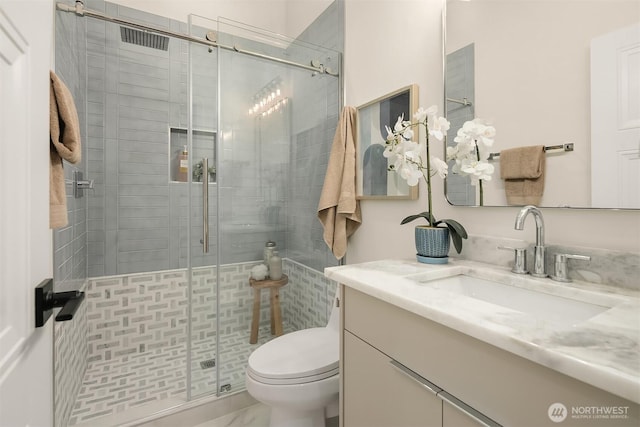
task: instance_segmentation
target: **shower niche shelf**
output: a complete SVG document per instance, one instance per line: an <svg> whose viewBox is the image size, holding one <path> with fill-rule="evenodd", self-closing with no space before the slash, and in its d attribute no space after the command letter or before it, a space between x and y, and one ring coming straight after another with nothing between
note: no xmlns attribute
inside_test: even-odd
<svg viewBox="0 0 640 427"><path fill-rule="evenodd" d="M217 150L217 136L216 131L212 130L194 129L192 135L192 152L188 152L188 158L194 183L202 182L202 178L204 174L202 170L202 159L207 156L209 165L209 183L216 183L216 169L215 169ZM185 146L188 148L188 129L180 127L169 127L169 159L168 164L169 168L168 175L170 183L184 183L188 182L188 175L186 180L178 180L180 157Z"/></svg>

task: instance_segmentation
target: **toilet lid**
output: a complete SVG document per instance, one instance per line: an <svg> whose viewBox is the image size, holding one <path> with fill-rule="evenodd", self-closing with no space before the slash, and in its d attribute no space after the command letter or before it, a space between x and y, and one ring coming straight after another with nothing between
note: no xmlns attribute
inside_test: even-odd
<svg viewBox="0 0 640 427"><path fill-rule="evenodd" d="M248 373L258 381L274 384L304 383L327 378L338 373L339 355L339 336L337 331L326 328L311 328L284 335L261 346L250 355L248 363Z"/></svg>

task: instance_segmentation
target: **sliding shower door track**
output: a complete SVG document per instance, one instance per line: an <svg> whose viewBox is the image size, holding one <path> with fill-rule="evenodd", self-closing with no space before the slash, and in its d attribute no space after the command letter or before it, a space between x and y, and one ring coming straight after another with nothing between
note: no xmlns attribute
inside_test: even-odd
<svg viewBox="0 0 640 427"><path fill-rule="evenodd" d="M75 7L59 2L56 5L57 9L61 11L75 13L79 16L85 16L134 28L180 39L214 48L219 48L258 58L276 62L322 74L326 74L338 78L339 74L333 72L317 61L312 61L313 65L303 64L255 52L242 49L235 46L224 45L214 41L169 30L160 28L126 19L111 16L100 12L84 8L83 1L76 1Z"/></svg>

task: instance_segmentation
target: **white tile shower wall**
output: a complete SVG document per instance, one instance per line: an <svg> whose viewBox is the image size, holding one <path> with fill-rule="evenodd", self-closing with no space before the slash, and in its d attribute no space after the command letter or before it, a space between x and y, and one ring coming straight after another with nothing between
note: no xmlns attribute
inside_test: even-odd
<svg viewBox="0 0 640 427"><path fill-rule="evenodd" d="M121 356L186 343L187 329L187 291L186 270L169 271L89 279L87 291L88 361L108 360ZM193 269L192 306L192 336L195 341L207 341L214 348L216 335L216 321L220 322L219 327L221 335L231 334L251 328L253 293L248 281L250 270L257 262L224 265L220 269L220 292L219 311L216 315L215 283L217 279L215 266ZM285 258L283 268L289 276L289 284L281 289L282 319L296 329L326 325L336 287L335 282L330 281L320 272ZM261 292L261 326L268 326L270 322L269 292Z"/></svg>
<svg viewBox="0 0 640 427"><path fill-rule="evenodd" d="M288 276L290 285L283 298L283 316L290 324L296 330L325 326L330 315L337 286L337 282L327 278L320 272L290 259L284 259L283 264L283 270Z"/></svg>
<svg viewBox="0 0 640 427"><path fill-rule="evenodd" d="M87 332L87 305L83 303L79 307L72 320L68 321L55 323L54 358L54 397L55 401L54 408L55 425L60 427L68 425L68 421L77 398L88 363Z"/></svg>
<svg viewBox="0 0 640 427"><path fill-rule="evenodd" d="M186 342L187 332L187 283L186 270L117 276L89 280L86 296L87 309L89 362L100 360L107 360L128 354L150 351L160 347L180 344Z"/></svg>

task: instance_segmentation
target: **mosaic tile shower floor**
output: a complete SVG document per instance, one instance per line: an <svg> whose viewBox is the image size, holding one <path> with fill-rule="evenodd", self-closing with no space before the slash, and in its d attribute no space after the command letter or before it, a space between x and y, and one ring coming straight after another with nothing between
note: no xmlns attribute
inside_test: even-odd
<svg viewBox="0 0 640 427"><path fill-rule="evenodd" d="M110 360L90 363L85 373L79 394L69 421L69 425L88 423L98 418L123 412L133 408L138 408L146 404L172 398L186 399L186 345L179 345ZM258 344L249 344L249 330L223 336L220 343L220 354L216 360L220 364L220 387L230 386L229 391L233 392L244 389L244 377L247 361L251 352L260 345L272 339L268 327L260 329ZM215 343L199 341L194 344L192 355L192 396L214 393L217 388L215 379L216 367L203 369L200 363L215 358ZM292 332L293 328L284 322L284 333Z"/></svg>

